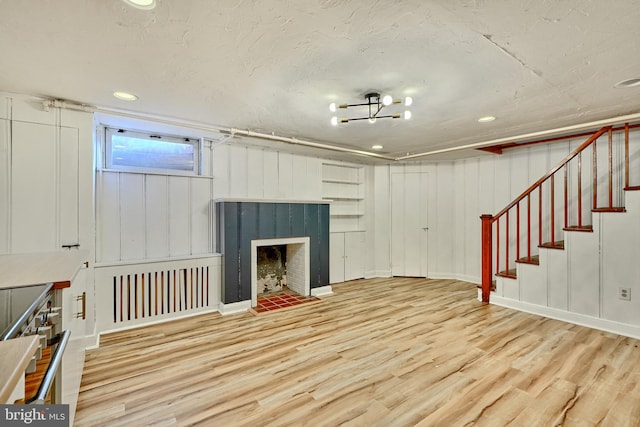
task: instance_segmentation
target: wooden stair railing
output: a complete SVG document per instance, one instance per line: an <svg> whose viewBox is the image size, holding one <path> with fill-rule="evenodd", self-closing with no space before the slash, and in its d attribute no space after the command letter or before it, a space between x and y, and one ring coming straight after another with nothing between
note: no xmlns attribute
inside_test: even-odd
<svg viewBox="0 0 640 427"><path fill-rule="evenodd" d="M506 277L515 278L515 262L538 264L538 255L531 252L533 245L532 236L537 231L537 248L564 249L564 240L555 240L562 230L589 232L593 230L589 220L585 220L583 211L600 212L623 212L621 190L640 190L640 186L631 186L629 182L629 129L639 127L626 125L615 129L611 126L604 127L592 135L546 174L495 215L485 214L481 216L482 228L482 274L482 302L489 302L493 278L494 254L493 247L495 226L495 261L496 275ZM603 159L598 160L597 140L606 133L608 137L605 161L607 167L602 167ZM623 149L614 150L612 133L624 131L624 154L620 153ZM600 206L598 200L598 185L608 188L608 196L605 206ZM556 195L556 183L558 176L563 187L562 194ZM589 182L583 184L583 175L590 170L591 176ZM525 240L526 254L521 253L522 240ZM615 183L622 180L622 169L624 173L624 183L616 186ZM584 155L588 147L592 147L592 153ZM521 214L521 204L525 211L524 215ZM585 170L584 163L590 163ZM515 228L509 221L515 221ZM515 230L515 237L509 234ZM615 202L620 202L620 206L615 206ZM558 219L563 222L561 228Z"/></svg>

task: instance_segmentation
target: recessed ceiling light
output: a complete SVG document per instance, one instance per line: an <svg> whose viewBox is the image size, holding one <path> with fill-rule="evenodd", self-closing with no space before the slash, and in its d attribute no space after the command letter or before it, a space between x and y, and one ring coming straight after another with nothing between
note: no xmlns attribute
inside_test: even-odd
<svg viewBox="0 0 640 427"><path fill-rule="evenodd" d="M483 123L485 123L493 121L496 119L494 116L485 116L478 119L478 122Z"/></svg>
<svg viewBox="0 0 640 427"><path fill-rule="evenodd" d="M117 91L113 93L114 97L115 97L121 100L130 101L134 101L138 99L136 95L126 92L121 91Z"/></svg>
<svg viewBox="0 0 640 427"><path fill-rule="evenodd" d="M381 145L373 145L371 148L374 150L379 150L383 149L383 146Z"/></svg>
<svg viewBox="0 0 640 427"><path fill-rule="evenodd" d="M617 83L615 86L617 88L628 88L633 87L640 86L640 78L633 78L631 79L625 80Z"/></svg>
<svg viewBox="0 0 640 427"><path fill-rule="evenodd" d="M156 4L156 0L123 0L125 3L131 6L139 9L148 10L155 8Z"/></svg>

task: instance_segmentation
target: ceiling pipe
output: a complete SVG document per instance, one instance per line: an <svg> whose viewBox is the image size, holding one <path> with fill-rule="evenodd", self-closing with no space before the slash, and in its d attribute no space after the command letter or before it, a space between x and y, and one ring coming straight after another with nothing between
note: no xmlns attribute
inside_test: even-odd
<svg viewBox="0 0 640 427"><path fill-rule="evenodd" d="M45 111L49 111L50 107L73 110L91 113L99 113L140 120L144 120L162 124L180 127L184 127L196 130L232 135L240 135L260 139L280 142L308 147L352 154L386 160L395 161L394 157L386 156L381 154L320 143L289 137L277 136L273 134L269 134L233 128L226 128L178 121L109 109L105 109L84 104L73 103L62 100L44 100L42 104Z"/></svg>
<svg viewBox="0 0 640 427"><path fill-rule="evenodd" d="M637 113L628 115L586 123L524 134L512 137L501 138L483 142L464 145L455 147L412 154L395 158L394 160L399 161L407 160L439 154L453 152L468 149L476 149L503 143L534 139L538 138L590 129L598 129L605 126L615 125L640 120L640 113Z"/></svg>
<svg viewBox="0 0 640 427"><path fill-rule="evenodd" d="M470 149L475 149L508 142L527 140L590 129L596 129L606 126L632 122L640 120L640 113L633 114L575 125L518 135L511 137L500 138L482 142L406 155L407 156L393 157L361 150L347 148L304 140L293 137L286 137L233 128L226 128L167 119L157 117L102 108L81 104L73 103L62 100L44 100L42 104L46 112L52 107L94 113L101 113L140 120L144 120L174 126L182 127L209 132L213 132L230 135L238 135L308 147L345 153L391 161L399 161L412 160L418 158Z"/></svg>

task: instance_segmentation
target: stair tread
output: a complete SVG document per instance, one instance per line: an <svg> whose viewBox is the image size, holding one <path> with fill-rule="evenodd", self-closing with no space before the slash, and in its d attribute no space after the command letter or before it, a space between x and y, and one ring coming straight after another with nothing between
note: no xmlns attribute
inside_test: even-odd
<svg viewBox="0 0 640 427"><path fill-rule="evenodd" d="M625 207L603 207L599 208L596 208L592 209L592 212L626 212Z"/></svg>
<svg viewBox="0 0 640 427"><path fill-rule="evenodd" d="M498 276L507 278L516 279L517 277L516 270L514 267L513 269L505 270L502 271L496 274Z"/></svg>
<svg viewBox="0 0 640 427"><path fill-rule="evenodd" d="M539 265L539 255L534 255L529 258L530 257L522 257L516 260L517 263L522 263L526 264Z"/></svg>
<svg viewBox="0 0 640 427"><path fill-rule="evenodd" d="M586 225L580 226L574 225L572 226L564 227L563 230L568 231L588 232L592 232L593 230L593 226L591 225Z"/></svg>
<svg viewBox="0 0 640 427"><path fill-rule="evenodd" d="M549 242L545 242L538 246L540 248L556 249L560 249L563 250L564 248L564 240L559 240L561 241Z"/></svg>

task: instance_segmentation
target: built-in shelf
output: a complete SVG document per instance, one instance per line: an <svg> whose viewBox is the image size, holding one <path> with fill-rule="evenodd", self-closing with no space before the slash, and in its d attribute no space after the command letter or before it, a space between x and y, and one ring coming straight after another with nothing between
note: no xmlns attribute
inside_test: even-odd
<svg viewBox="0 0 640 427"><path fill-rule="evenodd" d="M330 201L330 228L332 232L341 232L362 231L363 227L364 207L364 170L361 166L338 163L322 163L322 196L323 200Z"/></svg>
<svg viewBox="0 0 640 427"><path fill-rule="evenodd" d="M334 179L324 179L323 177L322 181L328 183L335 183L353 185L361 185L362 183L363 182L346 180Z"/></svg>
<svg viewBox="0 0 640 427"><path fill-rule="evenodd" d="M348 229L344 228L344 229L337 228L332 230L331 229L330 233L346 233L359 232L363 232L366 230L362 229Z"/></svg>
<svg viewBox="0 0 640 427"><path fill-rule="evenodd" d="M354 197L334 196L326 196L328 197L323 197L323 200L327 201L338 200L356 200L356 201L360 200L364 200L364 198L362 197Z"/></svg>

